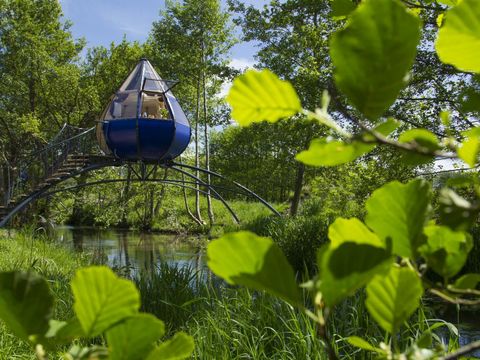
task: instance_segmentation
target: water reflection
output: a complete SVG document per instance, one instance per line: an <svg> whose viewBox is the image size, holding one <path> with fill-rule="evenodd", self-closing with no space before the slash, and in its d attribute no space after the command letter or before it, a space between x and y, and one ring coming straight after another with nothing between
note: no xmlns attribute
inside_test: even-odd
<svg viewBox="0 0 480 360"><path fill-rule="evenodd" d="M203 250L194 244L199 242L197 238L188 237L177 235L151 234L124 230L69 227L58 227L55 232L59 241L76 252L87 252L92 254L92 264L104 264L118 270L120 269L124 275L131 277L141 272L152 272L163 262L181 267L186 266L199 270L205 266L202 256Z"/></svg>

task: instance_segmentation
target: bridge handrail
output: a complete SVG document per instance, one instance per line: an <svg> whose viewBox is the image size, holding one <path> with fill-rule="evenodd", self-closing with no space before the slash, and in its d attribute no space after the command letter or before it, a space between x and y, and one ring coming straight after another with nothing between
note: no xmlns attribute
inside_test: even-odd
<svg viewBox="0 0 480 360"><path fill-rule="evenodd" d="M95 127L86 129L74 127L65 123L58 134L43 148L27 155L17 163L16 169L12 169L12 173L17 173L11 176L5 199L6 205L19 193L23 192L28 188L33 188L45 180L55 172L68 157L72 153L84 154L92 152L92 145L96 144L93 137L89 140L88 136L94 132ZM82 132L72 135L68 130L80 131Z"/></svg>
<svg viewBox="0 0 480 360"><path fill-rule="evenodd" d="M58 142L54 142L59 136L66 126L71 126L65 123L61 130L57 134L50 142L48 142L46 146L39 150L34 151L24 156L24 160L34 156L37 156L53 148L70 141L78 137L84 136L90 132L95 130L95 127L92 127L85 130L85 128L77 128L72 126L70 127L75 128L80 130L84 130L83 132L73 136L69 137Z"/></svg>

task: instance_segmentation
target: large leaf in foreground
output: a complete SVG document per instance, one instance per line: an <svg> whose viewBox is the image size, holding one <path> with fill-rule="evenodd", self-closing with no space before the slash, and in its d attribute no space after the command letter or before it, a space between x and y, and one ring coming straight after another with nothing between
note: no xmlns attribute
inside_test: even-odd
<svg viewBox="0 0 480 360"><path fill-rule="evenodd" d="M122 279L115 275L111 269L103 266L91 267L78 270L71 283L72 290L74 295L74 310L86 336L95 336L100 334L116 323L129 317L137 313L140 306L140 296L134 284L128 280Z"/></svg>
<svg viewBox="0 0 480 360"><path fill-rule="evenodd" d="M365 221L368 226L378 235L384 240L391 239L392 245L393 253L400 256L411 257L416 253L416 249L423 243L422 229L425 222L428 209L431 197L431 190L430 186L426 181L420 180L413 180L406 184L402 184L397 181L391 182L374 191L372 195L366 202L367 215Z"/></svg>
<svg viewBox="0 0 480 360"><path fill-rule="evenodd" d="M350 162L374 149L375 145L366 144L359 142L346 143L341 141L335 141L327 142L323 139L314 139L311 143L309 149L301 152L296 157L297 160L307 165L314 166L335 166Z"/></svg>
<svg viewBox="0 0 480 360"><path fill-rule="evenodd" d="M385 247L386 244L374 233L359 220L360 219L354 218L347 219L343 218L337 218L329 227L328 232L328 236L331 242L331 248L335 248L346 242L354 242L360 244L366 244L378 247Z"/></svg>
<svg viewBox="0 0 480 360"><path fill-rule="evenodd" d="M228 102L232 108L232 118L241 125L245 126L255 122L267 121L272 122L295 115L302 110L300 100L293 87L289 82L280 79L270 71L266 69L261 71L253 70L249 70L235 79L227 97Z"/></svg>
<svg viewBox="0 0 480 360"><path fill-rule="evenodd" d="M451 278L461 270L467 259L468 254L473 246L472 241L470 236L462 231L454 231L447 227L443 226L437 226L433 225L425 228L424 231L427 237L427 242L419 248L419 251L427 261L428 266L432 268L437 273L445 278Z"/></svg>
<svg viewBox="0 0 480 360"><path fill-rule="evenodd" d="M405 86L406 75L413 63L420 37L420 20L412 14L397 0L364 0L351 15L347 27L335 34L331 41L330 52L335 70L335 80L338 87L363 114L372 120L376 120L380 116L392 105L401 89Z"/></svg>
<svg viewBox="0 0 480 360"><path fill-rule="evenodd" d="M51 341L58 345L59 344L63 344L70 343L74 340L85 336L85 335L80 323L76 317L75 317L67 321L50 320L49 325L49 329L45 336L47 340Z"/></svg>
<svg viewBox="0 0 480 360"><path fill-rule="evenodd" d="M32 273L16 272L5 272L0 274L0 317L12 331L16 335L24 340L28 340L30 336L43 336L49 328L49 321L53 308L54 300L47 283L46 280L37 275Z"/></svg>
<svg viewBox="0 0 480 360"><path fill-rule="evenodd" d="M182 332L180 332L175 334L172 338L164 342L154 349L146 359L147 360L180 360L185 359L190 357L194 349L194 341L192 337Z"/></svg>
<svg viewBox="0 0 480 360"><path fill-rule="evenodd" d="M417 165L428 163L433 161L434 157L432 153L440 149L441 147L437 138L435 134L425 129L411 129L400 134L398 141L402 143L408 143L417 149L423 152L422 154L416 152L406 151L403 152L403 161L408 164Z"/></svg>
<svg viewBox="0 0 480 360"><path fill-rule="evenodd" d="M464 275L457 279L453 285L454 288L459 289L476 289L477 286L480 282L480 274L473 273L469 273Z"/></svg>
<svg viewBox="0 0 480 360"><path fill-rule="evenodd" d="M440 223L449 227L453 230L469 230L475 223L478 217L480 210L478 206L469 202L469 201L462 197L454 191L447 188L440 189L440 195L438 200L439 204ZM466 178L467 182L470 179ZM448 180L455 180L452 178Z"/></svg>
<svg viewBox="0 0 480 360"><path fill-rule="evenodd" d="M376 276L367 286L367 296L366 305L368 310L377 323L385 330L393 334L398 330L402 323L408 319L418 307L420 303L420 299L423 293L423 289L421 281L416 273L408 268L404 268L392 267L388 276Z"/></svg>
<svg viewBox="0 0 480 360"><path fill-rule="evenodd" d="M151 314L138 314L130 318L113 327L107 331L106 335L109 348L110 360L142 360L146 358L149 353L153 350L158 340L164 335L165 329L164 323Z"/></svg>
<svg viewBox="0 0 480 360"><path fill-rule="evenodd" d="M382 247L374 246L367 244L347 241L336 247L330 245L326 248L322 248L318 253L318 261L320 285L320 290L325 301L328 306L333 306L341 300L348 296L352 295L355 291L365 285L377 274L386 272L392 263L392 259L389 251Z"/></svg>
<svg viewBox="0 0 480 360"><path fill-rule="evenodd" d="M350 14L356 7L355 3L351 0L331 0L331 15L334 17L344 17Z"/></svg>
<svg viewBox="0 0 480 360"><path fill-rule="evenodd" d="M294 304L300 302L300 296L293 270L284 255L279 248L271 239L258 236L250 232L243 231L224 235L223 237L210 243L207 249L208 265L215 274L225 279L228 283L247 286L259 290L264 290Z"/></svg>
<svg viewBox="0 0 480 360"><path fill-rule="evenodd" d="M471 167L475 167L478 161L478 156L480 152L480 127L476 127L466 131L462 133L466 138L462 143L460 148L457 151L459 157Z"/></svg>
<svg viewBox="0 0 480 360"><path fill-rule="evenodd" d="M451 64L461 70L480 73L480 1L476 0L463 0L456 6L445 13L444 25L440 28L436 45L436 50L439 57L444 63Z"/></svg>

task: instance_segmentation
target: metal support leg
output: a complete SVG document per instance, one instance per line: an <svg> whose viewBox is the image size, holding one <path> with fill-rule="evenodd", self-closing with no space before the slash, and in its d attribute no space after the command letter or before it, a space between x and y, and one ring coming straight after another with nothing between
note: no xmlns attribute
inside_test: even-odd
<svg viewBox="0 0 480 360"><path fill-rule="evenodd" d="M180 163L175 162L171 162L171 165L173 165L190 169L194 170L198 170L200 171L222 179L228 181L232 183L236 186L245 191L250 195L257 199L259 201L276 215L281 217L281 214L272 206L265 200L258 195L241 184L227 178L220 174L216 173L212 171L197 167Z"/></svg>
<svg viewBox="0 0 480 360"><path fill-rule="evenodd" d="M195 180L200 184L211 190L216 196L224 205L231 214L237 224L241 223L240 222L240 221L235 213L222 196L212 187L194 175L182 169L174 167L175 166L170 166L170 168L187 176L194 179Z"/></svg>

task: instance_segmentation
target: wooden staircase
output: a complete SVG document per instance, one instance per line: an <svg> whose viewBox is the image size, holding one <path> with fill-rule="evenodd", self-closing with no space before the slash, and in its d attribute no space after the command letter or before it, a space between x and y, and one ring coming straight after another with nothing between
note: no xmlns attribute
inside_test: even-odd
<svg viewBox="0 0 480 360"><path fill-rule="evenodd" d="M18 194L12 198L10 200L7 205L0 205L0 222L17 206L33 195L64 180L69 177L71 177L83 168L87 166L91 163L91 156L87 155L76 155L72 154L67 156L64 162L51 174L36 185L31 193L27 194Z"/></svg>
<svg viewBox="0 0 480 360"><path fill-rule="evenodd" d="M67 159L49 176L43 180L43 182L39 183L33 191L38 191L42 190L46 187L49 187L56 184L56 183L60 182L66 178L70 177L81 169L87 166L90 162L90 155L68 155Z"/></svg>

